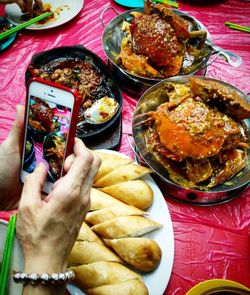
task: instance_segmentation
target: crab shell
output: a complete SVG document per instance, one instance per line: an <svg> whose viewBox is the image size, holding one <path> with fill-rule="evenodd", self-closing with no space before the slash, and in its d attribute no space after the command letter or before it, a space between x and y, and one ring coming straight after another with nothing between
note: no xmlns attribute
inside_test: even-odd
<svg viewBox="0 0 250 295"><path fill-rule="evenodd" d="M231 118L226 115L221 113L215 109L210 109L206 104L201 101L188 97L182 102L174 107L169 103L162 104L153 115L155 122L155 126L160 139L161 144L181 159L185 159L190 157L194 159L200 159L217 155L222 150L226 148L232 148L237 146L241 140L241 131L239 125Z"/></svg>
<svg viewBox="0 0 250 295"><path fill-rule="evenodd" d="M222 183L240 171L246 165L247 157L248 137L242 120L250 117L250 107L242 97L234 90L218 82L207 79L200 79L193 77L189 77L188 87L181 85L179 90L169 83L174 90L169 89L167 102L159 105L156 111L147 113L148 118L141 123L143 125L147 124L151 126L146 144L164 158L172 160L177 163L177 168L180 162L180 166L185 176L189 181L187 187L194 187L198 184L208 180L210 181L205 188L210 188ZM178 181L182 178L174 176ZM181 92L182 87L185 90Z"/></svg>

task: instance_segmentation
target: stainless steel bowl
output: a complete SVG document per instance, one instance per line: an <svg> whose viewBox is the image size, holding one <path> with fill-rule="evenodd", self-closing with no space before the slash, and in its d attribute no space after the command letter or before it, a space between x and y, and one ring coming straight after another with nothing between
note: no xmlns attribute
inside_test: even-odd
<svg viewBox="0 0 250 295"><path fill-rule="evenodd" d="M248 161L246 167L239 173L232 178L227 182L219 185L207 191L203 191L194 189L187 189L175 183L171 180L167 171L154 157L147 149L144 136L143 127L137 125L138 121L138 115L143 114L149 111L155 111L158 106L164 102L164 95L156 95L155 92L161 88L162 88L165 83L171 82L180 84L181 83L188 83L188 76L180 76L166 79L153 86L144 93L137 103L133 116L132 127L133 137L135 145L136 151L138 154L139 161L143 161L155 171L156 180L158 180L161 187L170 197L180 201L197 205L210 205L225 202L233 198L243 191L247 187L250 180L250 166L249 162L250 156L250 151L248 148ZM199 76L195 76L200 79L208 79L217 81L237 91L250 105L250 101L249 97L238 89L224 82L210 78ZM250 137L250 120L246 120L244 120L247 126L247 130Z"/></svg>
<svg viewBox="0 0 250 295"><path fill-rule="evenodd" d="M119 15L114 7L110 6L103 11L101 15L101 21L104 28L104 31L102 35L102 45L105 53L108 59L108 66L121 88L132 95L140 96L149 88L163 79L146 78L132 74L117 64L116 58L120 52L121 42L125 34L122 29L123 21L131 22L133 18L130 12L144 12L144 8L133 9ZM190 66L181 68L179 75L190 75L194 74L201 75L205 75L206 69L219 55L223 55L227 62L234 66L239 66L241 63L241 58L216 46L212 42L212 38L209 32L204 25L195 18L186 13L173 9L175 13L181 16L189 22L189 31L198 30L204 30L207 32L207 36L204 53L201 57L195 59ZM117 16L113 19L105 27L104 17L108 10L113 10ZM193 47L198 46L198 39L190 41Z"/></svg>

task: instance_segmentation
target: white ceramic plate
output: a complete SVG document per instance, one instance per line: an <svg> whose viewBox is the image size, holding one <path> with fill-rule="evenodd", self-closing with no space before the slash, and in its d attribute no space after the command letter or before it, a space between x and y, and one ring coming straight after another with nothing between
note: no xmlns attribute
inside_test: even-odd
<svg viewBox="0 0 250 295"><path fill-rule="evenodd" d="M15 236L13 243L12 254L10 264L10 269L8 278L8 282L6 287L6 291L5 295L20 295L22 292L22 286L23 285L14 283L13 279L12 278L12 272L15 271L22 271L24 263L23 262L23 257L21 249L18 242L17 238ZM0 220L0 261L2 261L2 257L4 249L5 242L8 224L5 220Z"/></svg>
<svg viewBox="0 0 250 295"><path fill-rule="evenodd" d="M141 179L146 181L153 190L154 192L154 201L151 207L147 210L149 213L149 218L150 218L162 224L163 226L162 228L146 235L146 236L155 240L159 245L162 250L162 258L160 264L156 270L150 273L143 275L144 281L149 291L149 295L162 295L167 287L170 277L172 269L174 257L174 237L172 223L167 204L160 190L152 178L148 175L141 178ZM72 295L85 295L82 291L73 285L69 284L68 289ZM117 154L121 156L125 155L109 150L101 150L105 152Z"/></svg>
<svg viewBox="0 0 250 295"><path fill-rule="evenodd" d="M47 4L51 4L51 10L54 12L56 9L61 8L60 14L59 14L58 18L53 21L43 24L34 24L26 28L26 29L33 30L41 30L53 28L61 25L64 24L74 18L81 10L83 6L85 0L44 0L44 4L49 3ZM21 18L22 13L18 5L14 3L15 4L12 4L6 5L5 10L6 18L15 25L17 26L24 22Z"/></svg>

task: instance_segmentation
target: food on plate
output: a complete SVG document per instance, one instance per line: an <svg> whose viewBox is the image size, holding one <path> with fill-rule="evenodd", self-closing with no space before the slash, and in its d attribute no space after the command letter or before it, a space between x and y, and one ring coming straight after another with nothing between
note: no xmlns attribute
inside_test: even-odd
<svg viewBox="0 0 250 295"><path fill-rule="evenodd" d="M164 102L157 107L155 111L140 114L135 116L134 121L134 128L141 128L145 142L147 150L155 157L156 161L163 165L168 172L171 179L178 184L188 188L197 188L202 190L206 190L225 182L235 175L244 168L247 162L247 151L249 139L245 122L240 120L245 119L250 117L250 106L242 96L235 90L226 84L216 81L204 78L190 77L187 83L164 82L162 86L149 95L155 98L160 96Z"/></svg>
<svg viewBox="0 0 250 295"><path fill-rule="evenodd" d="M92 103L91 107L87 108L85 112L84 111L84 116L86 121L91 124L102 124L110 120L115 115L119 108L119 104L118 103L114 98L106 96L105 96L101 98Z"/></svg>
<svg viewBox="0 0 250 295"><path fill-rule="evenodd" d="M144 181L139 179L140 180L135 180L123 182L114 185L103 187L105 188L100 188L100 190L112 196L129 205L135 206L136 207L140 209L144 209L149 208L153 201L153 191L148 184Z"/></svg>
<svg viewBox="0 0 250 295"><path fill-rule="evenodd" d="M160 228L162 225L157 222L142 216L120 216L122 217L117 217L99 224L92 226L91 229L97 233L97 234L103 238L110 239L114 239L128 237L138 237L146 234Z"/></svg>
<svg viewBox="0 0 250 295"><path fill-rule="evenodd" d="M88 289L87 294L90 295L141 295L147 295L149 294L147 289L145 285L141 280L137 279L132 279L134 280L128 280L124 282L110 285L105 285L90 289Z"/></svg>
<svg viewBox="0 0 250 295"><path fill-rule="evenodd" d="M140 237L141 238L132 238L110 239L104 239L105 244L110 247L127 263L136 269L143 272L149 272L154 270L158 265L161 259L162 252L158 244L154 240Z"/></svg>
<svg viewBox="0 0 250 295"><path fill-rule="evenodd" d="M95 178L95 182L99 179L113 170L123 165L126 165L131 163L132 161L133 163L133 159L123 157L99 151L92 151L95 153L100 157L102 162L97 174Z"/></svg>
<svg viewBox="0 0 250 295"><path fill-rule="evenodd" d="M69 268L75 272L75 277L72 282L74 283L85 291L90 288L93 288L104 285L109 285L124 282L128 280L135 279L143 280L142 279L141 275L131 270L125 266L121 264L116 262L104 261L97 262L84 265L81 265Z"/></svg>
<svg viewBox="0 0 250 295"><path fill-rule="evenodd" d="M78 132L87 128L85 119L84 114L87 109L92 106L94 102L106 96L111 98L113 95L111 91L111 84L104 75L97 70L86 57L85 61L74 58L69 58L67 59L62 59L59 61L55 61L38 68L32 65L29 66L28 70L32 78L33 77L39 77L44 79L50 81L61 84L67 87L72 88L78 91L82 98L82 102L80 110L78 119L78 123L83 123L78 125Z"/></svg>
<svg viewBox="0 0 250 295"><path fill-rule="evenodd" d="M80 230L77 237L77 241L84 241L93 242L101 244L104 244L102 240L98 237L94 231L92 231L88 224L85 222L83 222L81 226Z"/></svg>
<svg viewBox="0 0 250 295"><path fill-rule="evenodd" d="M112 295L149 295L148 291L141 274L143 272L149 272L155 269L159 265L161 258L161 249L155 241L145 237L140 237L152 231L159 229L162 225L155 221L144 217L147 212L127 204L96 188L92 188L90 196L91 202L91 207L85 218L74 246L70 254L68 262L68 268L74 270L76 275L73 282L87 294ZM127 159L116 155L98 151L93 151L101 156L102 161L107 161L112 162L115 158L116 168L130 165L132 159ZM122 191L125 195L125 186ZM140 197L136 194L133 198ZM128 185L128 193L131 188ZM93 225L90 229L89 225Z"/></svg>
<svg viewBox="0 0 250 295"><path fill-rule="evenodd" d="M88 264L99 261L111 261L116 262L123 263L121 259L112 251L104 245L103 245L99 243L86 241L76 241L73 247L68 260L68 266L73 266L85 264Z"/></svg>
<svg viewBox="0 0 250 295"><path fill-rule="evenodd" d="M118 167L102 177L95 182L95 186L98 187L104 187L109 186L126 181L133 180L137 179L153 171L150 168L139 165L132 163L130 163L130 164Z"/></svg>
<svg viewBox="0 0 250 295"><path fill-rule="evenodd" d="M142 216L146 214L146 212L139 209L133 206L122 206L116 205L110 207L88 212L85 219L86 221L87 222L93 225L101 223L112 219L116 217L123 216L137 215Z"/></svg>
<svg viewBox="0 0 250 295"><path fill-rule="evenodd" d="M202 30L193 31L189 32L189 22L162 3L154 3L150 0L144 1L144 13L136 12L131 13L134 18L131 23L124 21L123 28L125 35L122 40L120 53L117 58L117 63L122 65L123 68L127 70L132 74L138 75L143 77L156 78L164 78L177 75L181 71L185 59L190 61L204 54L204 46L207 32ZM194 37L198 45L192 46L192 42L188 41Z"/></svg>
<svg viewBox="0 0 250 295"><path fill-rule="evenodd" d="M29 124L33 129L43 132L51 132L57 130L57 122L54 122L54 113L52 108L50 108L49 104L46 102L37 98L33 97L33 99L34 103L30 105Z"/></svg>
<svg viewBox="0 0 250 295"><path fill-rule="evenodd" d="M63 134L57 135L52 133L47 136L44 141L43 154L49 165L49 170L52 175L54 179L59 179L62 169L63 162L66 142L65 141L65 134Z"/></svg>
<svg viewBox="0 0 250 295"><path fill-rule="evenodd" d="M46 12L51 12L53 13L49 16L37 22L37 24L42 25L52 22L56 21L60 16L61 12L65 10L69 10L70 9L70 5L63 5L56 8L52 10L52 5L49 3L43 3L42 6L41 6L36 3L34 3L32 13L26 13L22 14L21 19L26 21L30 19L38 16Z"/></svg>
<svg viewBox="0 0 250 295"><path fill-rule="evenodd" d="M31 141L27 140L26 139L25 146L25 155L26 157L31 153L32 149L32 145Z"/></svg>
<svg viewBox="0 0 250 295"><path fill-rule="evenodd" d="M99 209L108 208L114 206L126 207L129 205L127 205L122 202L103 192L95 188L91 188L90 198L91 200L91 204L90 211L99 210Z"/></svg>

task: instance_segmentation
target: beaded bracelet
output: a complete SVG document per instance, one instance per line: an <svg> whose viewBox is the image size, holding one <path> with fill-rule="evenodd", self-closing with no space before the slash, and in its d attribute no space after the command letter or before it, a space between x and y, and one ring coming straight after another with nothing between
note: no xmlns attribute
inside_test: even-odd
<svg viewBox="0 0 250 295"><path fill-rule="evenodd" d="M54 273L50 274L46 273L42 273L41 275L34 273L29 274L22 272L17 272L13 275L13 279L15 283L28 284L37 285L35 284L40 284L40 283L44 285L51 284L62 284L67 282L71 280L75 277L75 273L72 271L68 271L64 273L63 272L59 273Z"/></svg>

